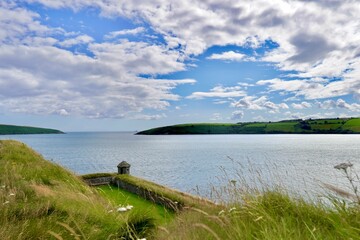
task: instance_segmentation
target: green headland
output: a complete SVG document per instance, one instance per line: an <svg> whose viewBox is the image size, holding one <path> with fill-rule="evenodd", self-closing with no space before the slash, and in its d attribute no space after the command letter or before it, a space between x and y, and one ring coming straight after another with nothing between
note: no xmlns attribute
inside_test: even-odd
<svg viewBox="0 0 360 240"><path fill-rule="evenodd" d="M213 239L217 240L238 239L250 240L255 239L287 239L291 240L316 239L360 239L360 198L357 192L347 194L345 189L337 189L336 192L348 198L347 200L329 194L326 201L305 201L301 196L295 197L280 189L250 189L240 181L229 181L230 184L212 192L219 200L217 204L129 175L120 175L109 173L77 176L58 165L43 159L43 157L20 142L6 140L0 142L0 239L5 240L20 239L74 239L78 240L119 239L144 239L148 240L155 239L182 240ZM85 183L87 179L110 177L132 186L137 195L125 190L115 185L90 186ZM151 198L142 197L142 192L150 196L155 196L159 199L166 199L182 207L177 211L172 211L164 205L154 203ZM351 164L342 164L338 169L345 170ZM352 182L353 186L358 186L358 182ZM223 192L227 193L228 198L223 196Z"/></svg>
<svg viewBox="0 0 360 240"><path fill-rule="evenodd" d="M42 128L36 127L24 126L8 125L0 124L0 135L22 134L62 134L63 132L59 130L54 129Z"/></svg>
<svg viewBox="0 0 360 240"><path fill-rule="evenodd" d="M145 135L160 135L193 134L356 134L360 133L360 118L331 118L327 119L310 119L304 120L300 119L294 120L285 120L277 122L260 122L226 123L198 123L182 124L155 128L139 132L136 134Z"/></svg>

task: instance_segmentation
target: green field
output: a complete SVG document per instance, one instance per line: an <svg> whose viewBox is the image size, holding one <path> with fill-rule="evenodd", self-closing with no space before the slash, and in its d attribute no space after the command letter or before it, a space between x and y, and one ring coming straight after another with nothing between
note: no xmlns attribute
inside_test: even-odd
<svg viewBox="0 0 360 240"><path fill-rule="evenodd" d="M232 124L230 123L204 123L182 124L155 128L139 132L137 134L151 135L182 134L355 134L360 133L360 118L337 118L335 119L329 119L287 120L276 122L249 122Z"/></svg>
<svg viewBox="0 0 360 240"><path fill-rule="evenodd" d="M0 124L0 135L4 135L21 134L60 134L64 132L59 131L61 130L42 128L34 127L22 126L8 125Z"/></svg>

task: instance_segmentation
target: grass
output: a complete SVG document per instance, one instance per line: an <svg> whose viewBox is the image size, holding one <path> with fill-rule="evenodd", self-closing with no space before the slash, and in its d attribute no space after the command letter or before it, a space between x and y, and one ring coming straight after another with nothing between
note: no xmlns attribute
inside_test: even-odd
<svg viewBox="0 0 360 240"><path fill-rule="evenodd" d="M24 126L6 125L0 124L0 135L11 134L55 134L64 133L62 132L54 129L42 128L32 127Z"/></svg>
<svg viewBox="0 0 360 240"><path fill-rule="evenodd" d="M93 174L89 174L81 175L82 179L86 180L87 179L97 178L102 177L112 177L116 175L115 173L91 173Z"/></svg>
<svg viewBox="0 0 360 240"><path fill-rule="evenodd" d="M134 207L131 211L136 212L142 213L146 213L146 215L150 216L155 219L155 223L158 225L164 225L169 222L175 218L175 213L167 209L162 206L152 203L136 195L123 190L118 188L114 186L106 185L96 187L96 188L102 196L110 201L112 205L119 206L125 206L130 205Z"/></svg>
<svg viewBox="0 0 360 240"><path fill-rule="evenodd" d="M355 118L357 119L351 119L349 120L344 124L343 129L354 131L360 132L360 118Z"/></svg>
<svg viewBox="0 0 360 240"><path fill-rule="evenodd" d="M285 133L289 134L300 133L313 134L319 133L323 134L332 133L360 133L360 118L338 118L336 119L328 119L288 120L277 122L254 122L238 123L234 124L230 123L205 123L183 124L150 129L137 133L138 134L156 135L167 134L274 134Z"/></svg>
<svg viewBox="0 0 360 240"><path fill-rule="evenodd" d="M59 166L45 160L38 154L23 144L15 141L0 141L0 239L4 240L11 239L117 239L121 236L137 236L141 237L151 235L151 231L154 227L152 217L145 214L138 215L134 214L124 214L116 212L116 206L112 204L101 196L96 190L89 187L78 177Z"/></svg>
<svg viewBox="0 0 360 240"><path fill-rule="evenodd" d="M258 196L244 196L241 202L236 205L226 207L223 211L215 213L199 213L194 211L186 213L182 219L172 225L168 230L171 234L164 234L159 238L170 239L300 239L359 239L360 233L360 214L358 209L330 209L320 204L308 203L300 199L295 199L281 192L272 192L264 192Z"/></svg>
<svg viewBox="0 0 360 240"><path fill-rule="evenodd" d="M125 182L129 183L138 187L142 189L147 190L178 203L179 205L187 207L193 207L205 209L211 209L215 207L214 203L206 199L185 193L172 189L163 186L146 180L142 179L129 175L117 175L116 178L120 179Z"/></svg>
<svg viewBox="0 0 360 240"><path fill-rule="evenodd" d="M273 132L279 133L283 132L288 133L295 133L295 127L297 123L295 122L277 122L273 123L267 124L266 128L266 132L270 133Z"/></svg>
<svg viewBox="0 0 360 240"><path fill-rule="evenodd" d="M240 186L235 188L230 183L234 201L230 204L223 205L220 210L210 209L206 211L194 208L191 208L183 213L173 222L167 226L167 231L158 232L157 239L177 239L181 240L194 239L267 239L292 239L296 240L309 239L360 239L360 206L357 204L350 204L343 200L333 197L329 197L326 203L321 201L313 202L306 201L302 198L288 195L285 191L278 189L259 191L255 189L244 189Z"/></svg>

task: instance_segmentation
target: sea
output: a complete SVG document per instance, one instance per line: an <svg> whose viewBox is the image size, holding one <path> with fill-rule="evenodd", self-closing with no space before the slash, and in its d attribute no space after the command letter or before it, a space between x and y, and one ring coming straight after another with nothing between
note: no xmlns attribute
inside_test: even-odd
<svg viewBox="0 0 360 240"><path fill-rule="evenodd" d="M360 135L307 135L285 134L261 135L137 135L133 132L70 132L65 134L25 135L2 135L0 139L14 139L25 143L41 154L48 160L56 163L79 175L83 174L103 172L117 172L117 165L122 161L127 161L131 166L130 171L132 175L142 178L182 191L207 197L213 197L213 193L224 186L249 187L279 187L292 193L314 197L322 197L333 192L326 187L330 185L346 190L350 185L343 172L334 168L335 165L345 162L354 164L352 175L360 173Z"/></svg>

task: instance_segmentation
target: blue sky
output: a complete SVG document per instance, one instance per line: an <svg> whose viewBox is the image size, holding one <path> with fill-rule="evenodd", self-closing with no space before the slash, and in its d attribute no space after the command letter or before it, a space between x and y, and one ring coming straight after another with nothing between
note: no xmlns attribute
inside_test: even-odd
<svg viewBox="0 0 360 240"><path fill-rule="evenodd" d="M353 117L360 116L360 31L360 7L356 0L312 1L295 0L291 1L279 0L273 1L187 0L182 1L162 0L133 0L129 1L105 0L6 0L0 2L0 122L6 124L30 125L55 128L67 131L130 131L180 123L199 122L221 122L272 121L297 118Z"/></svg>

